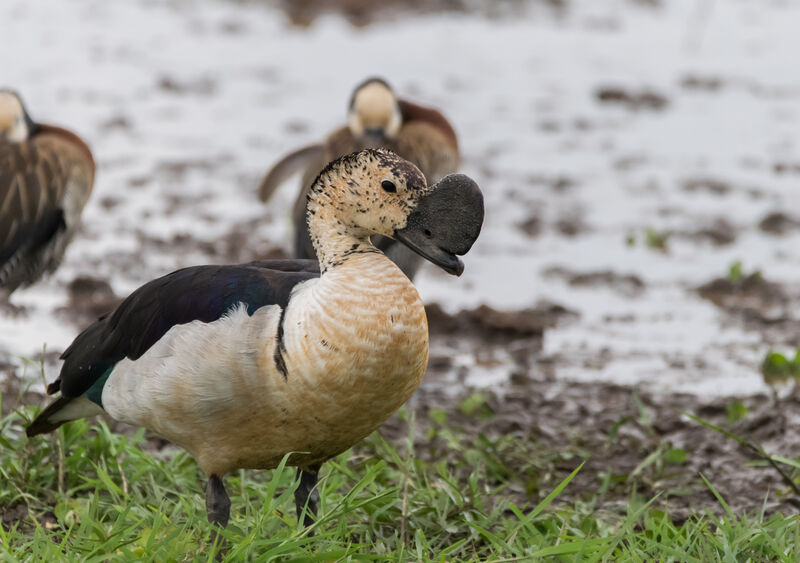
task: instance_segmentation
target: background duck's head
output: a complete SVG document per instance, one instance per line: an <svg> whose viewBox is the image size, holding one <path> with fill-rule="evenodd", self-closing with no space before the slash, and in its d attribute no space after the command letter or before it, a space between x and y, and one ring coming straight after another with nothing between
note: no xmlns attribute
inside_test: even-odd
<svg viewBox="0 0 800 563"><path fill-rule="evenodd" d="M402 125L402 116L398 101L393 91L387 82L379 78L370 78L356 87L351 98L348 116L348 126L354 137L361 140L368 146L376 148L387 141L396 138Z"/></svg>
<svg viewBox="0 0 800 563"><path fill-rule="evenodd" d="M28 114L20 97L17 93L11 90L4 89L0 89L0 140L4 140L12 142L22 142L26 140L34 130L34 125Z"/></svg>
<svg viewBox="0 0 800 563"><path fill-rule="evenodd" d="M308 212L309 229L324 270L326 250L341 236L354 237L370 248L369 237L376 234L396 239L451 274L460 275L464 266L456 255L463 255L469 250L479 234L483 219L483 198L477 184L465 175L457 174L449 175L433 186L427 186L425 178L416 166L386 149L369 149L334 160L320 173L309 195ZM342 248L338 252L356 252L357 246L350 249Z"/></svg>

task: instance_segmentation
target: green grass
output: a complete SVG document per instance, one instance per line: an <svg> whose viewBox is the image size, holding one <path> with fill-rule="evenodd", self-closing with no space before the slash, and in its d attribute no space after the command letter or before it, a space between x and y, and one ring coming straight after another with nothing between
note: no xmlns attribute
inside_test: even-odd
<svg viewBox="0 0 800 563"><path fill-rule="evenodd" d="M529 503L515 505L507 491L501 454L510 442L468 438L446 429L452 453L446 460L424 461L411 455L412 434L404 447L393 447L375 433L361 446L326 464L321 475L321 514L314 527L315 536L297 527L293 497L295 473L291 467L267 472L241 472L225 479L232 502L232 521L224 534L230 547L225 561L529 561L534 560L579 561L795 561L800 559L800 522L796 516L735 515L709 482L707 489L719 499L721 518L709 513L694 514L680 526L650 501L633 496L618 515L594 509L597 498L561 504L558 497L583 466L579 459L569 460L575 470L552 490L537 492ZM0 528L0 561L207 561L215 558L204 508L203 477L188 454L170 449L153 454L144 452L145 434L123 435L112 433L104 422L76 422L64 426L51 437L24 438L23 426L37 409L23 408L0 420L0 514L28 511L25 517L6 522Z"/></svg>

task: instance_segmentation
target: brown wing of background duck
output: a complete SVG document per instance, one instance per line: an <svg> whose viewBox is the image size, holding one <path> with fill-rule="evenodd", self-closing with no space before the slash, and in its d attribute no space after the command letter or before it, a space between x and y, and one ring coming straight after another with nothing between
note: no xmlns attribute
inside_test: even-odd
<svg viewBox="0 0 800 563"><path fill-rule="evenodd" d="M60 263L67 245L79 224L81 212L92 190L95 170L95 164L88 146L73 133L57 127L35 123L31 136L21 142L0 141L0 290L9 294L19 287L32 284L44 274L54 271Z"/></svg>
<svg viewBox="0 0 800 563"><path fill-rule="evenodd" d="M398 98L397 102L402 118L402 126L395 138L384 138L379 143L366 136L356 136L349 126L344 126L331 133L323 143L307 146L290 153L273 166L262 181L259 192L262 201L267 201L278 186L295 173L302 172L301 188L294 203L292 216L295 227L295 255L300 258L315 258L314 250L308 235L305 222L306 204L309 189L320 170L329 162L345 155L368 148L386 148L415 164L423 173L430 184L435 183L448 174L456 172L460 163L460 156L457 136L453 127L439 110ZM381 237L376 237L374 243L391 259L401 267L408 277L412 278L421 263L420 258L403 246Z"/></svg>

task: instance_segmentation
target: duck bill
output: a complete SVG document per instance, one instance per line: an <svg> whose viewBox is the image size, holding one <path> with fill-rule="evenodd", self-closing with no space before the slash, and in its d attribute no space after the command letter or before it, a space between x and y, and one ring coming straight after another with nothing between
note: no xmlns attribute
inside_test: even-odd
<svg viewBox="0 0 800 563"><path fill-rule="evenodd" d="M387 142L387 138L386 133L383 128L366 128L364 131L364 135L367 141L370 146L380 146Z"/></svg>
<svg viewBox="0 0 800 563"><path fill-rule="evenodd" d="M422 197L414 210L409 216L405 227L396 231L394 237L412 250L450 274L460 276L464 269L464 263L457 257L467 253L479 235L482 225L484 214L483 197L476 183L464 174L451 174L436 184Z"/></svg>

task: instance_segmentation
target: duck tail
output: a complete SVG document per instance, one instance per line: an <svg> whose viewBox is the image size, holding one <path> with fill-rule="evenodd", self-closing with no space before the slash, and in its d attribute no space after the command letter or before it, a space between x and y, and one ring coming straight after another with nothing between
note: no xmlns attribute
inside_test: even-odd
<svg viewBox="0 0 800 563"><path fill-rule="evenodd" d="M64 423L84 417L96 415L105 412L100 406L88 399L84 394L80 396L69 398L62 396L55 400L40 413L26 429L26 436L31 437L50 432L56 429Z"/></svg>
<svg viewBox="0 0 800 563"><path fill-rule="evenodd" d="M62 396L57 399L45 408L43 412L38 415L26 429L26 436L31 437L50 432L62 425L66 420L56 416L71 400ZM52 420L56 418L59 420Z"/></svg>
<svg viewBox="0 0 800 563"><path fill-rule="evenodd" d="M315 144L297 150L289 154L284 157L272 167L264 178L259 188L259 197L262 202L266 202L280 185L293 175L304 170L313 163L322 160L324 155L324 146L320 144ZM324 166L325 162L320 162L320 167Z"/></svg>

